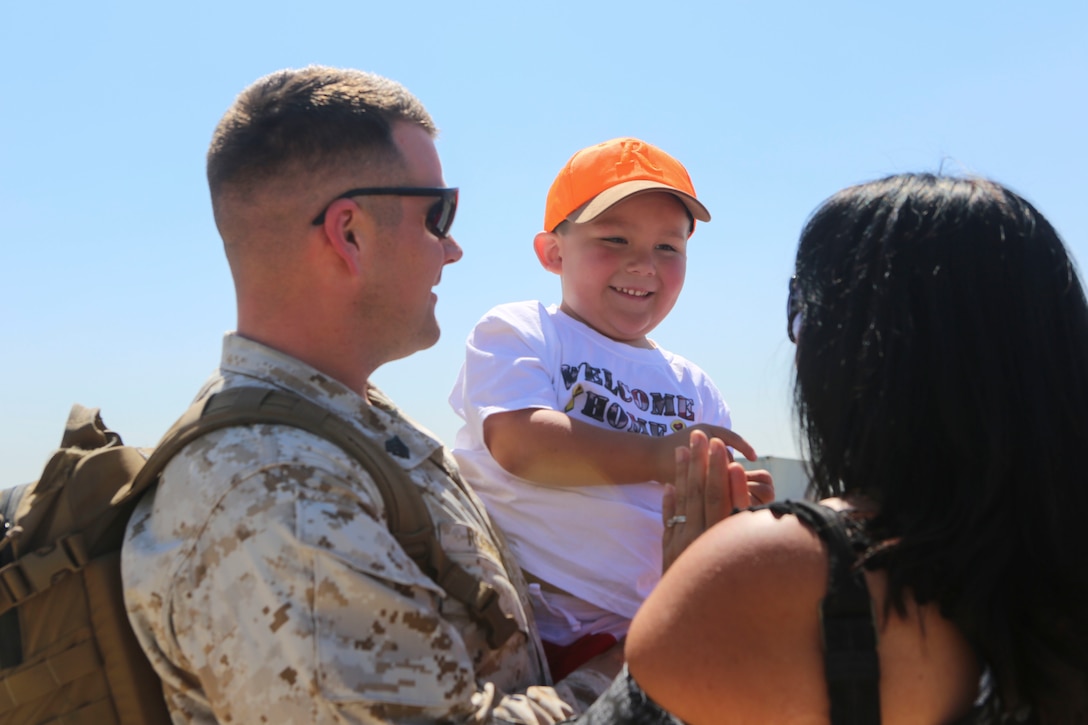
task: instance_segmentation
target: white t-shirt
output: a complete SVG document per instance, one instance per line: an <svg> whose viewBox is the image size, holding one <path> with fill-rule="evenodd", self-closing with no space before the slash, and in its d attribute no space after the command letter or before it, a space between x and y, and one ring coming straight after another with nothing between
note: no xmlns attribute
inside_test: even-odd
<svg viewBox="0 0 1088 725"><path fill-rule="evenodd" d="M663 436L700 422L730 427L729 409L709 377L690 361L659 348L644 349L611 340L552 306L532 301L498 305L482 318L467 340L466 360L448 401L465 423L456 436L453 452L464 476L482 498L495 522L503 529L523 569L590 604L629 619L659 580L661 572L661 507L663 488L658 482L557 488L539 485L507 473L491 456L483 441L483 419L494 413L534 408L558 410L593 425L645 435Z"/></svg>

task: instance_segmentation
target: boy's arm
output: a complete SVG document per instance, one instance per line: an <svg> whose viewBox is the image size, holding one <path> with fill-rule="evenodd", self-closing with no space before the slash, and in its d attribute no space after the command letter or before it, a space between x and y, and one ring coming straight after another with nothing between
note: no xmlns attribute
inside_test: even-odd
<svg viewBox="0 0 1088 725"><path fill-rule="evenodd" d="M574 419L562 412L546 409L534 408L494 413L483 421L484 441L494 459L509 473L539 484L553 486L582 486L644 482L650 480L665 482L673 480L676 469L675 448L688 446L691 431L701 430L711 437L718 437L752 461L757 455L748 443L733 431L719 426L700 424L663 437L652 437L607 429Z"/></svg>

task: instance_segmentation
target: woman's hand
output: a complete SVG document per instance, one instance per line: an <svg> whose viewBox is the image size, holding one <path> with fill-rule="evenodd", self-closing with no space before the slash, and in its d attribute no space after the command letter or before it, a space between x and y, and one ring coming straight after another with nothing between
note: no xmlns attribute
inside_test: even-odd
<svg viewBox="0 0 1088 725"><path fill-rule="evenodd" d="M748 472L739 464L732 460L725 442L718 438L709 438L702 430L693 430L690 435L689 446L676 448L676 472L674 483L666 485L662 509L665 528L663 538L663 569L667 570L684 549L708 528L728 516L736 509L769 502L774 498L773 481L769 472L764 470Z"/></svg>

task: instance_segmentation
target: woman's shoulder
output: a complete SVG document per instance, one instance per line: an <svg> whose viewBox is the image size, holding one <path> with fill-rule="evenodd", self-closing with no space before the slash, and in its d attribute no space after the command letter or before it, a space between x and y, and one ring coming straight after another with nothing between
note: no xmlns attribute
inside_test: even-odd
<svg viewBox="0 0 1088 725"><path fill-rule="evenodd" d="M829 703L824 672L820 605L828 590L829 563L827 547L812 527L796 515L783 515L795 507L781 504L736 514L706 531L672 566L636 616L628 638L627 653L631 673L651 697L690 723L714 722L720 719L721 702L733 702L740 721L781 721L826 722ZM866 571L865 581L871 595L878 637L881 698L887 722L894 722L893 712L931 713L934 721L947 721L970 705L978 678L977 662L962 635L933 608L909 603L905 617L884 608L884 574ZM826 509L848 508L842 501L829 500Z"/></svg>
<svg viewBox="0 0 1088 725"><path fill-rule="evenodd" d="M817 536L793 516L777 517L768 509L740 512L706 531L670 568L636 616L627 640L627 655L631 673L650 696L688 722L710 721L722 702L736 702L738 721L759 721L766 714L765 703L810 702L824 697L819 625L816 614L827 585L826 555ZM784 682L790 682L789 698L783 699ZM795 713L805 723L804 713Z"/></svg>
<svg viewBox="0 0 1088 725"><path fill-rule="evenodd" d="M819 536L793 516L780 516L766 506L739 512L712 527L692 544L663 576L661 583L643 608L647 617L653 616L657 607L654 598L661 598L665 610L657 615L671 619L688 618L692 621L720 622L723 616L743 618L754 636L764 623L788 620L791 627L796 624L792 617L801 612L810 612L809 607L825 595L827 575L827 557ZM726 628L716 627L698 647L713 648L715 638L735 636ZM768 633L777 636L783 630L775 623Z"/></svg>
<svg viewBox="0 0 1088 725"><path fill-rule="evenodd" d="M783 585L794 591L803 583L811 584L815 595L822 596L822 585L826 580L826 555L818 535L795 516L783 516L781 505L759 507L737 513L712 527L695 541L664 577L676 579L674 587L697 586L708 589L707 593L723 593L727 590L751 592L753 596L763 593L772 593ZM802 581L796 579L797 570L813 568L811 576ZM785 582L780 575L789 571L791 575Z"/></svg>

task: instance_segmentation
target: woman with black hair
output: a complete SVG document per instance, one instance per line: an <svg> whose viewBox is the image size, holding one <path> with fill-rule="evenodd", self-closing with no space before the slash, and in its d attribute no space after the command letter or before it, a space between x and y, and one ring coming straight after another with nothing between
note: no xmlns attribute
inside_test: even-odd
<svg viewBox="0 0 1088 725"><path fill-rule="evenodd" d="M690 724L731 722L892 723L1085 722L1088 718L1088 488L1084 452L1088 445L1088 307L1075 267L1056 231L1031 204L993 181L902 174L847 189L827 200L810 219L801 235L789 307L788 331L797 344L795 401L815 492L824 505L783 502L730 516L696 540L671 567L633 622L626 649L630 677L615 684L611 702L640 702L629 722L658 722L654 702ZM711 440L678 463L678 485L713 483L732 467L720 442Z"/></svg>

